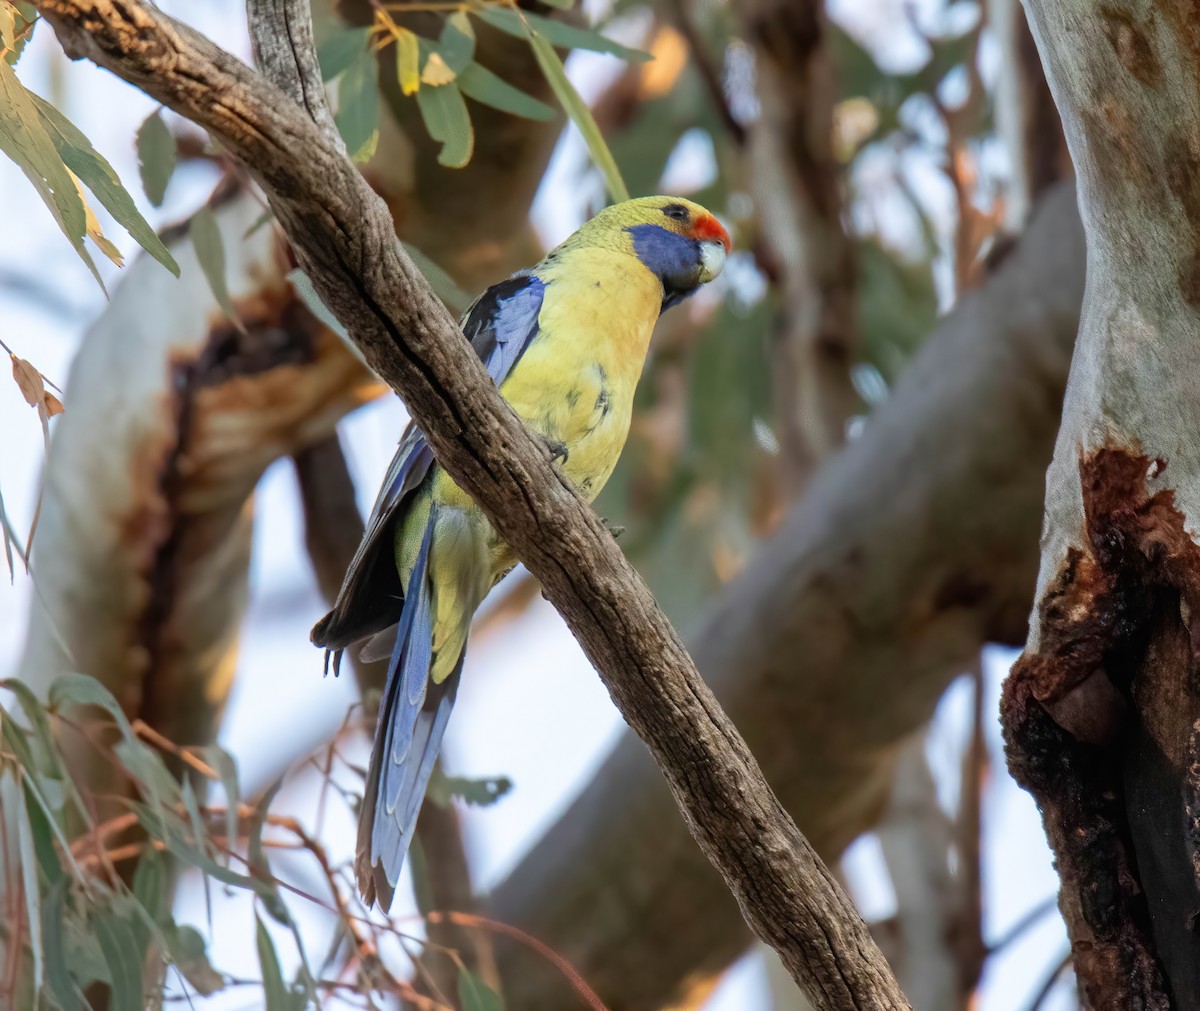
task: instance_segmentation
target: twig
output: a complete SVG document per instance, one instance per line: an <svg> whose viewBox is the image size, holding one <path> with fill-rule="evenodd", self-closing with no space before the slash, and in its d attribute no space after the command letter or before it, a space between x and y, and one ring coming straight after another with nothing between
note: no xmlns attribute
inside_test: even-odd
<svg viewBox="0 0 1200 1011"><path fill-rule="evenodd" d="M1029 1011L1039 1011L1049 997L1059 978L1072 965L1072 953L1069 947L1062 959L1050 973L1034 997L1029 1007Z"/></svg>
<svg viewBox="0 0 1200 1011"><path fill-rule="evenodd" d="M344 146L324 133L281 91L193 30L138 0L36 0L70 56L86 56L211 132L262 184L302 268L373 367L400 394L450 476L478 502L491 523L540 581L592 661L623 716L652 750L695 839L731 889L749 926L779 952L791 975L814 1001L828 1008L907 1007L907 1002L859 914L773 794L749 749L697 672L675 632L598 517L560 477L549 456L501 397L448 313L403 249L385 206L345 155ZM303 58L280 63L275 76L305 76ZM253 21L263 27L272 8L263 0ZM307 106L324 101L304 90Z"/></svg>

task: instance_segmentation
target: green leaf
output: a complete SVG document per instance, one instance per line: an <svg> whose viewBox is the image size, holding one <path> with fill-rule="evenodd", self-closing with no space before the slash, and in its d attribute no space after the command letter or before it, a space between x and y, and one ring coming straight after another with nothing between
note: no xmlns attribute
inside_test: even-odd
<svg viewBox="0 0 1200 1011"><path fill-rule="evenodd" d="M238 836L238 808L240 801L237 766L233 757L221 747L214 745L203 748L202 754L205 761L217 771L221 778L221 782L226 795L226 846L231 852L236 848Z"/></svg>
<svg viewBox="0 0 1200 1011"><path fill-rule="evenodd" d="M476 42L474 31L466 12L459 11L446 19L438 42L438 51L446 65L457 75L473 60Z"/></svg>
<svg viewBox="0 0 1200 1011"><path fill-rule="evenodd" d="M15 570L13 560L13 552L15 547L17 555L24 560L24 553L17 535L11 524L5 509L2 494L0 494L0 533L3 537L6 561L10 576L10 584L12 584L15 577Z"/></svg>
<svg viewBox="0 0 1200 1011"><path fill-rule="evenodd" d="M208 957L203 936L194 927L171 924L166 929L165 934L171 960L187 982L202 996L208 996L223 989L225 985L224 979L213 967Z"/></svg>
<svg viewBox="0 0 1200 1011"><path fill-rule="evenodd" d="M504 1004L499 994L484 983L466 968L459 965L457 987L462 1011L504 1011Z"/></svg>
<svg viewBox="0 0 1200 1011"><path fill-rule="evenodd" d="M495 803L512 789L512 781L507 777L473 778L450 776L444 773L439 765L435 767L427 789L427 797L444 808L456 797L473 806L489 806Z"/></svg>
<svg viewBox="0 0 1200 1011"><path fill-rule="evenodd" d="M208 853L208 840L193 787L189 778L185 777L182 783L181 793L184 806L188 814L196 850L207 857ZM212 913L211 892L207 874L203 879L206 904L206 910L210 932L212 925Z"/></svg>
<svg viewBox="0 0 1200 1011"><path fill-rule="evenodd" d="M83 203L67 168L57 151L32 94L24 88L7 62L0 62L0 150L20 167L51 211L64 234L103 289L103 283L90 256L84 246L86 215Z"/></svg>
<svg viewBox="0 0 1200 1011"><path fill-rule="evenodd" d="M473 100L513 115L535 120L549 120L556 114L552 107L516 88L480 64L472 62L458 74L457 82L462 92Z"/></svg>
<svg viewBox="0 0 1200 1011"><path fill-rule="evenodd" d="M456 168L464 167L469 162L473 151L474 137L470 116L461 92L455 82L443 85L422 87L417 93L417 103L426 128L431 137L442 144L438 159L439 163L447 167Z"/></svg>
<svg viewBox="0 0 1200 1011"><path fill-rule="evenodd" d="M166 922L170 910L167 900L167 876L163 858L156 850L148 849L142 856L138 863L133 882L133 895L156 923Z"/></svg>
<svg viewBox="0 0 1200 1011"><path fill-rule="evenodd" d="M593 160L603 173L608 190L614 201L623 201L629 199L629 194L615 161L588 107L567 77L562 63L550 42L530 26L529 37L534 54L551 88L569 117L583 136Z"/></svg>
<svg viewBox="0 0 1200 1011"><path fill-rule="evenodd" d="M472 8L472 13L497 29L519 38L527 37L526 22L533 31L547 40L552 46L564 48L579 49L611 54L632 62L643 62L652 58L649 53L621 45L595 30L580 28L524 11L519 14L511 8L489 5Z"/></svg>
<svg viewBox="0 0 1200 1011"><path fill-rule="evenodd" d="M222 310L239 331L245 331L229 296L226 278L226 260L223 240L215 214L206 207L195 213L189 224L189 230L199 263L214 296Z"/></svg>
<svg viewBox="0 0 1200 1011"><path fill-rule="evenodd" d="M142 969L146 949L141 946L122 910L125 903L115 901L101 922L95 924L96 936L108 967L111 979L110 1011L142 1011L143 1006Z"/></svg>
<svg viewBox="0 0 1200 1011"><path fill-rule="evenodd" d="M51 138L65 164L95 196L114 218L141 247L178 278L180 272L178 265L154 230L142 216L112 167L93 147L87 137L52 105L37 96L33 96L36 105L47 123Z"/></svg>
<svg viewBox="0 0 1200 1011"><path fill-rule="evenodd" d="M568 10L574 8L574 0L541 0L541 2L548 6L563 10Z"/></svg>
<svg viewBox="0 0 1200 1011"><path fill-rule="evenodd" d="M374 154L378 141L379 101L378 66L375 54L365 49L349 65L339 80L338 91L338 106L335 121L352 160L358 163L366 161Z"/></svg>
<svg viewBox="0 0 1200 1011"><path fill-rule="evenodd" d="M148 117L137 131L136 142L143 188L152 205L158 208L162 204L167 186L177 164L177 141L166 125L159 110Z"/></svg>
<svg viewBox="0 0 1200 1011"><path fill-rule="evenodd" d="M12 47L15 34L15 28L16 10L5 0L0 0L0 46L7 50Z"/></svg>
<svg viewBox="0 0 1200 1011"><path fill-rule="evenodd" d="M30 40L38 20L36 8L30 3L17 1L6 4L0 4L0 8L5 6L11 11L16 11L12 29L12 43L4 57L5 61L11 66L15 66L26 46Z"/></svg>
<svg viewBox="0 0 1200 1011"><path fill-rule="evenodd" d="M34 975L33 980L35 992L41 989L44 977L44 950L41 923L41 895L37 871L38 859L29 812L23 799L19 785L7 771L0 780L0 796L4 796L8 802L5 806L16 810L18 851L28 930L30 936Z"/></svg>
<svg viewBox="0 0 1200 1011"><path fill-rule="evenodd" d="M263 979L263 985L266 1011L291 1011L290 994L284 982L275 948L270 935L260 917L256 914L256 942Z"/></svg>
<svg viewBox="0 0 1200 1011"><path fill-rule="evenodd" d="M100 682L89 676L76 673L68 673L57 678L51 686L49 693L49 708L54 712L69 704L101 707L112 716L125 738L136 740L131 726L123 711L112 694Z"/></svg>
<svg viewBox="0 0 1200 1011"><path fill-rule="evenodd" d="M262 837L270 805L284 782L281 776L263 795L248 826L248 843L247 862L259 884L257 891L268 913L282 925L291 927L292 923L290 915L278 892L263 845Z"/></svg>
<svg viewBox="0 0 1200 1011"><path fill-rule="evenodd" d="M66 916L65 899L67 883L65 877L49 889L43 904L42 914L46 980L50 996L61 1011L78 1011L84 1007L83 996L72 975L66 949Z"/></svg>
<svg viewBox="0 0 1200 1011"><path fill-rule="evenodd" d="M339 29L322 42L318 48L318 60L324 81L332 80L345 71L356 58L360 58L367 48L371 30L369 27Z"/></svg>

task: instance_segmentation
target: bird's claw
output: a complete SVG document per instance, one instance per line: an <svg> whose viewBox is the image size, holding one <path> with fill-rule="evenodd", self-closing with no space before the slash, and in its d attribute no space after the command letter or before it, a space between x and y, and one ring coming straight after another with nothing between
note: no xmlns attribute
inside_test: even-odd
<svg viewBox="0 0 1200 1011"><path fill-rule="evenodd" d="M605 527L615 540L619 539L622 534L626 531L626 527L614 524L605 517L601 517L601 521Z"/></svg>
<svg viewBox="0 0 1200 1011"><path fill-rule="evenodd" d="M549 452L552 464L561 461L567 463L569 456L569 448L565 442L548 438L543 438Z"/></svg>

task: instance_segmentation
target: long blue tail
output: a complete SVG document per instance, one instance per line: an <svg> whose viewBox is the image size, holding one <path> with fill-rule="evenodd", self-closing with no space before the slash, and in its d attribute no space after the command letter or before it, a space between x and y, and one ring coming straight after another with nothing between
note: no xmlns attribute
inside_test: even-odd
<svg viewBox="0 0 1200 1011"><path fill-rule="evenodd" d="M377 898L385 912L389 908L456 695L462 666L462 657L449 677L438 686L428 681L432 655L432 622L428 564L434 518L431 514L410 579L397 631L380 709L359 822L356 871L360 891L369 907Z"/></svg>

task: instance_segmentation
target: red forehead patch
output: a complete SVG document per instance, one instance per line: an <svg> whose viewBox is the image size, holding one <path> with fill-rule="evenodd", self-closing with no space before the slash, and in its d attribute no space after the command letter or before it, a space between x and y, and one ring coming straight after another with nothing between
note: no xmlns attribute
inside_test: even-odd
<svg viewBox="0 0 1200 1011"><path fill-rule="evenodd" d="M727 253L731 250L732 242L726 230L714 216L708 214L697 217L693 227L693 236L701 241L714 240L722 242Z"/></svg>

